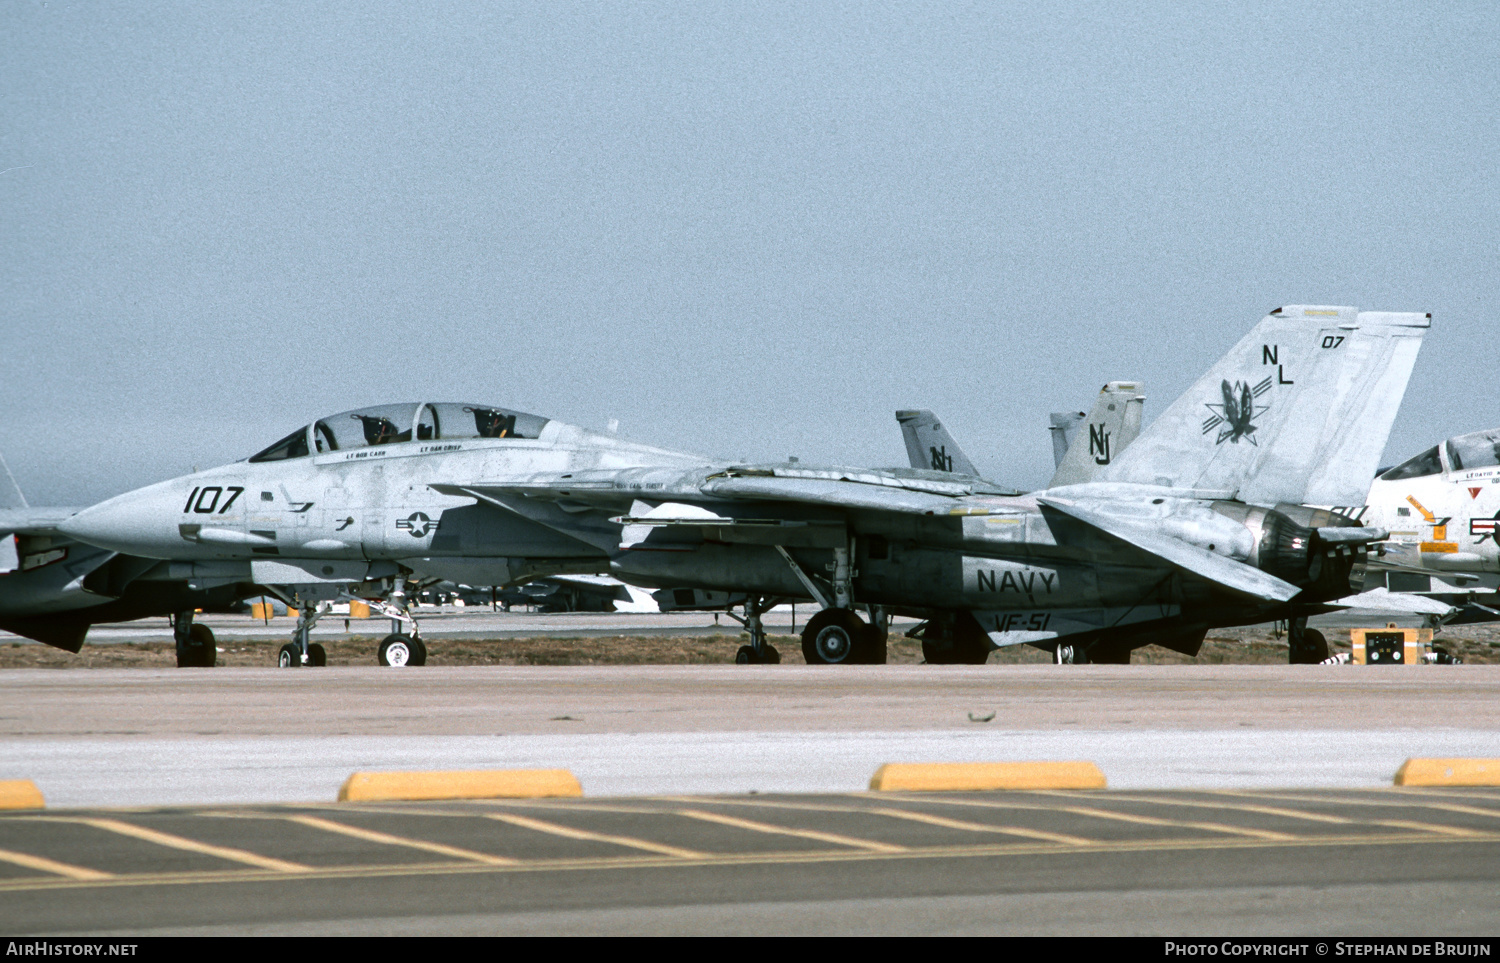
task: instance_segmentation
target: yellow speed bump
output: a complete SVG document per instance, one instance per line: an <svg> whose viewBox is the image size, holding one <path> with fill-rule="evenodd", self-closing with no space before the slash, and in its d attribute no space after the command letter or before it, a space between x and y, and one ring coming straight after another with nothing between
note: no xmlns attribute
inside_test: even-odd
<svg viewBox="0 0 1500 963"><path fill-rule="evenodd" d="M877 770L870 782L870 789L878 791L955 791L1077 789L1103 789L1106 785L1105 777L1094 763L1086 761L1061 761L1057 762L950 763L907 763L885 764Z"/></svg>
<svg viewBox="0 0 1500 963"><path fill-rule="evenodd" d="M9 781L0 781L0 810L40 809L45 808L44 797L31 780L11 780Z"/></svg>
<svg viewBox="0 0 1500 963"><path fill-rule="evenodd" d="M1500 759L1464 758L1439 759L1435 758L1408 758L1395 774L1394 784L1398 786L1500 786Z"/></svg>
<svg viewBox="0 0 1500 963"><path fill-rule="evenodd" d="M582 795L581 785L569 770L496 770L408 772L361 772L352 774L340 788L339 801L374 801L561 797L577 797Z"/></svg>

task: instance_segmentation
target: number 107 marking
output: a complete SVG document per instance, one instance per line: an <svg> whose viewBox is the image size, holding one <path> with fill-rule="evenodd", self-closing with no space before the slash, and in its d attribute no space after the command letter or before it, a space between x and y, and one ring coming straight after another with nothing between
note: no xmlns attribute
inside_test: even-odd
<svg viewBox="0 0 1500 963"><path fill-rule="evenodd" d="M201 514L226 513L244 490L241 486L207 486L193 490L183 508L183 513L191 512ZM228 499L220 507L219 500L226 490L231 493Z"/></svg>

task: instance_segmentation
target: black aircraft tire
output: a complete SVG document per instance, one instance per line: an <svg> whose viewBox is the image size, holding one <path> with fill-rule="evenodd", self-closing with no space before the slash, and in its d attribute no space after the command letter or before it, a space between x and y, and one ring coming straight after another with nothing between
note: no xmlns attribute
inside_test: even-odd
<svg viewBox="0 0 1500 963"><path fill-rule="evenodd" d="M847 664L862 664L868 662L871 643L869 626L851 610L830 608L822 611L810 619L802 635L802 646L804 658L808 665Z"/></svg>
<svg viewBox="0 0 1500 963"><path fill-rule="evenodd" d="M295 668L301 666L301 649L297 644L288 642L278 650L278 668Z"/></svg>
<svg viewBox="0 0 1500 963"><path fill-rule="evenodd" d="M1307 629L1304 633L1304 649L1309 664L1318 664L1329 658L1329 650L1325 636L1319 630Z"/></svg>
<svg viewBox="0 0 1500 963"><path fill-rule="evenodd" d="M1320 631L1313 629L1305 629L1302 634L1302 641L1300 646L1292 647L1289 640L1289 664L1318 664L1330 657L1326 639Z"/></svg>
<svg viewBox="0 0 1500 963"><path fill-rule="evenodd" d="M394 667L402 667L412 664L414 653L413 640L407 635L396 633L383 638L377 650L377 661L381 666Z"/></svg>
<svg viewBox="0 0 1500 963"><path fill-rule="evenodd" d="M922 644L924 658L927 664L938 665L982 665L987 663L989 651L983 644L954 642L947 645L941 643L924 640Z"/></svg>
<svg viewBox="0 0 1500 963"><path fill-rule="evenodd" d="M925 662L930 665L937 665L954 664L954 651L952 646L945 647L935 642L922 640L922 649Z"/></svg>
<svg viewBox="0 0 1500 963"><path fill-rule="evenodd" d="M749 645L743 645L736 651L735 663L741 665L747 665L758 664L760 661L753 647Z"/></svg>
<svg viewBox="0 0 1500 963"><path fill-rule="evenodd" d="M781 664L781 656L778 650L773 646L766 644L763 649L762 660L765 664Z"/></svg>
<svg viewBox="0 0 1500 963"><path fill-rule="evenodd" d="M179 645L177 649L177 663L179 667L214 667L216 663L216 640L208 626L195 623L189 627L189 641L187 645Z"/></svg>
<svg viewBox="0 0 1500 963"><path fill-rule="evenodd" d="M308 666L317 667L325 667L327 664L327 655L325 647L322 644L313 642L308 645Z"/></svg>
<svg viewBox="0 0 1500 963"><path fill-rule="evenodd" d="M411 637L412 654L412 658L408 665L419 667L425 666L427 662L428 653L424 642L418 637Z"/></svg>

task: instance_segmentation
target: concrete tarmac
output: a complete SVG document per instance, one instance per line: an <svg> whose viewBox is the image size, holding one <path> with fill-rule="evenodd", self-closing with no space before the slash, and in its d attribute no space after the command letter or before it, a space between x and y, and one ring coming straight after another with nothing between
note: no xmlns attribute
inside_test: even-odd
<svg viewBox="0 0 1500 963"><path fill-rule="evenodd" d="M1492 937L1500 922L1500 793L1481 791L1384 791L1177 793L1072 792L675 797L666 798L16 813L0 816L0 926L14 933L209 935L788 934L1241 935Z"/></svg>
<svg viewBox="0 0 1500 963"><path fill-rule="evenodd" d="M1493 934L1500 922L1500 790L1424 794L1389 789L1394 771L1407 756L1495 756L1500 745L1500 666L1058 666L1044 665L815 667L792 665L11 671L0 673L0 779L34 779L49 801L46 813L0 816L0 925L26 933L848 933ZM1087 800L980 795L903 801L918 816L846 812L886 804L863 790L882 762L1072 759L1098 762L1112 788ZM338 786L354 770L570 767L587 793L583 802L454 805L464 819L413 806L361 807L335 803ZM798 830L802 835L734 825L732 819ZM528 824L491 819L490 811L527 817ZM998 814L1012 833L980 825Z"/></svg>
<svg viewBox="0 0 1500 963"><path fill-rule="evenodd" d="M1493 756L1500 745L1500 666L899 666L660 666L158 670L10 670L0 675L0 778L32 778L56 806L327 801L355 769L568 767L592 794L855 791L886 761L1085 758L1099 763L1114 786L1140 788L1213 788L1386 785L1407 756Z"/></svg>

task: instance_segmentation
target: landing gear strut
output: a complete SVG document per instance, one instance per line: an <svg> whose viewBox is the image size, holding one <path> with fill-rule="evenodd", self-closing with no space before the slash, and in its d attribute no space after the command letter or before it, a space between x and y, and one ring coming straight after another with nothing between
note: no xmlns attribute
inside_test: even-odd
<svg viewBox="0 0 1500 963"><path fill-rule="evenodd" d="M736 616L731 610L727 614L744 625L750 638L750 644L739 647L735 660L737 664L779 664L781 660L779 651L766 641L766 635L761 616L763 611L769 607L765 598L751 595L746 601L744 607L745 617Z"/></svg>
<svg viewBox="0 0 1500 963"><path fill-rule="evenodd" d="M327 666L326 649L320 643L310 642L309 637L311 629L321 617L327 613L332 606L326 602L313 603L303 601L298 609L298 622L291 641L283 645L278 652L278 667L282 668Z"/></svg>
<svg viewBox="0 0 1500 963"><path fill-rule="evenodd" d="M417 622L409 613L409 602L405 589L406 583L404 578L398 577L394 581L389 600L367 600L368 605L391 620L391 634L383 639L377 651L377 660L380 665L389 667L422 666L426 664L427 652L425 645L421 639ZM403 632L404 627L410 631Z"/></svg>
<svg viewBox="0 0 1500 963"><path fill-rule="evenodd" d="M207 626L193 622L195 613L194 609L188 609L173 616L173 628L177 663L178 667L213 667L216 663L216 643L212 632Z"/></svg>

